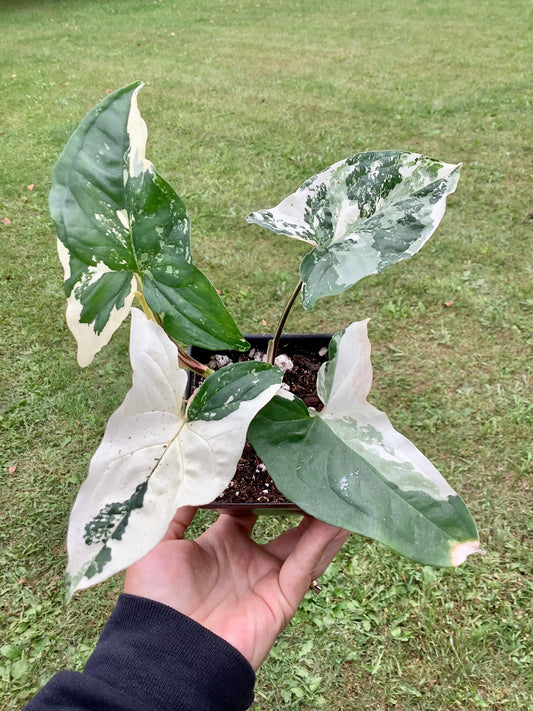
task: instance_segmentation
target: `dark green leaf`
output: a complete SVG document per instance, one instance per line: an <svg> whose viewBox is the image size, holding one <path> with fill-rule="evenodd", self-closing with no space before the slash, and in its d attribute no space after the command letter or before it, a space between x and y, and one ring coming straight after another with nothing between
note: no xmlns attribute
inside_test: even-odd
<svg viewBox="0 0 533 711"><path fill-rule="evenodd" d="M195 396L187 412L187 421L202 420L219 420L225 418L232 412L240 407L242 403L254 399L270 385L281 385L283 375L277 367L258 361L231 364L220 369L207 378Z"/></svg>
<svg viewBox="0 0 533 711"><path fill-rule="evenodd" d="M223 305L211 282L196 267L179 257L169 260L165 269L151 269L147 271L143 284L143 289L146 300L152 311L161 315L164 329L176 340L210 349L247 351L250 345L241 335L233 320Z"/></svg>

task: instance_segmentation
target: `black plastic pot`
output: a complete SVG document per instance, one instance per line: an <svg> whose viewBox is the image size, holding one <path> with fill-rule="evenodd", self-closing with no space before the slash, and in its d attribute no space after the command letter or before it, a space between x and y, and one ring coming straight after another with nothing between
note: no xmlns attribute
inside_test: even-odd
<svg viewBox="0 0 533 711"><path fill-rule="evenodd" d="M214 510L220 513L230 513L234 515L262 515L303 514L302 510L294 503L286 502L230 502L226 503L217 501L203 506L201 508ZM320 349L329 345L331 335L325 334L286 334L280 340L278 352L292 357L296 354L316 355ZM235 351L212 351L192 346L189 351L192 356L199 361L207 364L214 355L228 355L232 360L243 354ZM256 348L266 352L271 335L245 335L246 340L250 343L251 349ZM189 379L187 393L187 398L199 384L200 378L194 373L189 373Z"/></svg>

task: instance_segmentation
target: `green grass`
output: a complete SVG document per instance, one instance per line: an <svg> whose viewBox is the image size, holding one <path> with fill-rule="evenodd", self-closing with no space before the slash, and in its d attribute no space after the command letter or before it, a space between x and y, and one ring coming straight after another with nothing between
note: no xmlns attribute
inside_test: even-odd
<svg viewBox="0 0 533 711"><path fill-rule="evenodd" d="M271 330L293 285L305 246L244 224L248 211L274 205L310 175L355 151L404 147L465 166L440 231L416 258L360 283L347 294L320 302L310 313L296 307L287 329L331 332L370 315L375 375L373 399L433 461L469 504L488 554L453 571L422 568L354 535L325 577L323 594L305 602L258 676L256 709L387 710L533 710L531 602L532 406L532 233L531 130L533 5L525 0L417 1L329 0L325 3L285 0L105 0L0 2L2 118L0 129L0 220L0 279L0 499L2 503L0 597L0 708L18 709L56 669L82 667L120 590L120 577L78 595L67 608L63 604L64 543L69 510L107 420L128 389L127 334L124 328L86 371L75 365L74 345L64 323L62 277L46 202L53 166L68 137L89 108L108 92L139 78L146 81L139 103L150 130L148 156L186 201L193 223L193 250L198 265L209 274L245 332ZM258 535L272 536L283 523L262 519ZM204 513L195 530L210 518Z"/></svg>

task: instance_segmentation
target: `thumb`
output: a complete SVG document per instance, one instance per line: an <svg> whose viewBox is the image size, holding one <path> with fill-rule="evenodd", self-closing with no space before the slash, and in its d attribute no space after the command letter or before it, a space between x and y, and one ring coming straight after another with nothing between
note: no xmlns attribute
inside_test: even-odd
<svg viewBox="0 0 533 711"><path fill-rule="evenodd" d="M185 532L191 523L197 512L197 507L191 506L185 506L177 509L176 513L170 523L166 533L162 540L166 541L171 540L179 540L183 539Z"/></svg>

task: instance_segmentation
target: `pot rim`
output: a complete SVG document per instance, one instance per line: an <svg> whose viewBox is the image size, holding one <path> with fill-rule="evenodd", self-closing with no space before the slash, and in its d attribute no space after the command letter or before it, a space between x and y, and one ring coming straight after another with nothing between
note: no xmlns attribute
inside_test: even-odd
<svg viewBox="0 0 533 711"><path fill-rule="evenodd" d="M306 515L304 511L294 503L287 502L212 502L211 503L200 506L199 509L216 511L220 514L229 514L238 516L274 514L299 515Z"/></svg>

